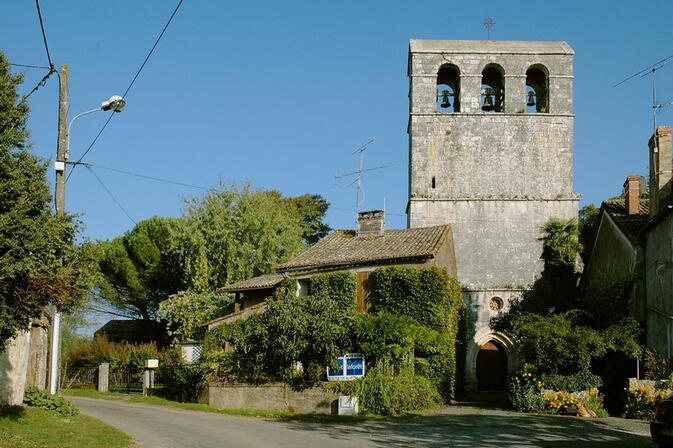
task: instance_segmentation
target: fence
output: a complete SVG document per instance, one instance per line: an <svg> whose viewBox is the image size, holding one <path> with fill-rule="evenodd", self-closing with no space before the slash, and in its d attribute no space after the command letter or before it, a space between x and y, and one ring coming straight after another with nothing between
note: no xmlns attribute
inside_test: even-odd
<svg viewBox="0 0 673 448"><path fill-rule="evenodd" d="M98 365L90 365L88 366L71 367L71 366L65 368L61 375L60 388L63 389L93 389L97 388L98 380Z"/></svg>
<svg viewBox="0 0 673 448"><path fill-rule="evenodd" d="M143 389L144 369L140 368L127 366L109 370L109 374L107 375L108 387L99 387L99 366L91 366L68 367L63 370L61 377L61 389L99 389L99 390L130 393L142 393ZM154 373L153 387L158 389L163 388L167 381L170 381L170 372L165 369L157 369Z"/></svg>

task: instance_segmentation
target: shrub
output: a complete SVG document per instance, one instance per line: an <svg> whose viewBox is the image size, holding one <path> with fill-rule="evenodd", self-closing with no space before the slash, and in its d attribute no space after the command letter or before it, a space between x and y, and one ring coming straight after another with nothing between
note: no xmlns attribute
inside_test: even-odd
<svg viewBox="0 0 673 448"><path fill-rule="evenodd" d="M601 377L585 370L572 375L546 374L541 375L541 379L544 384L546 389L557 391L575 392L586 391L599 388L603 385Z"/></svg>
<svg viewBox="0 0 673 448"><path fill-rule="evenodd" d="M422 410L436 406L441 402L441 398L436 388L427 377L414 374L407 370L394 375L392 367L382 364L369 370L366 376L362 380L344 382L326 383L324 387L338 392L359 397L360 404L365 412L382 415L397 415L412 411Z"/></svg>
<svg viewBox="0 0 673 448"><path fill-rule="evenodd" d="M603 398L596 387L591 389L575 392L546 390L543 394L546 404L548 412L556 414L575 415L580 414L580 409L583 408L591 415L600 416L606 416L607 414L603 407Z"/></svg>
<svg viewBox="0 0 673 448"><path fill-rule="evenodd" d="M178 348L163 351L159 358L159 374L161 375L163 388L155 390L158 394L170 399L176 400L182 402L194 402L198 401L199 395L205 383L208 366L200 364L185 364Z"/></svg>
<svg viewBox="0 0 673 448"><path fill-rule="evenodd" d="M25 389L24 401L27 405L45 409L59 413L62 417L71 417L79 414L79 410L69 401L59 396L49 394L45 391L39 390L36 386L31 386Z"/></svg>
<svg viewBox="0 0 673 448"><path fill-rule="evenodd" d="M508 396L514 408L521 412L541 413L545 411L547 404L542 394L544 383L530 372L524 372L513 377L510 381L508 387Z"/></svg>
<svg viewBox="0 0 673 448"><path fill-rule="evenodd" d="M644 385L632 390L627 390L627 402L625 408L625 417L635 419L653 419L655 414L657 402L667 396L670 392L669 390L659 389L648 385Z"/></svg>
<svg viewBox="0 0 673 448"><path fill-rule="evenodd" d="M144 361L147 359L157 359L159 353L155 343L136 344L128 343L115 344L111 343L103 336L99 336L92 340L82 340L77 342L73 348L66 356L69 365L76 367L88 365L95 365L105 362L110 363L110 369L114 370L127 367L144 368Z"/></svg>

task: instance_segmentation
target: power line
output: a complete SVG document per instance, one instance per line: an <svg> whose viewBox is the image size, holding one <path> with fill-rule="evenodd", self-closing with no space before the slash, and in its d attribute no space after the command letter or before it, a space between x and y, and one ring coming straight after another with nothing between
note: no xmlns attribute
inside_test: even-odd
<svg viewBox="0 0 673 448"><path fill-rule="evenodd" d="M88 167L93 167L118 173L137 177L158 182L188 187L202 190L207 191L214 190L221 191L214 188L210 188L202 186L175 181L168 179L151 176L132 172L114 168L106 167L101 166L83 162L81 162L78 164Z"/></svg>
<svg viewBox="0 0 673 448"><path fill-rule="evenodd" d="M27 64L9 63L10 66L13 66L26 68L41 69L50 70L50 67L46 66L31 65Z"/></svg>
<svg viewBox="0 0 673 448"><path fill-rule="evenodd" d="M164 34L176 14L184 0L179 0L178 4L169 18L147 55L140 67L137 71L129 85L122 96L124 99L126 97L148 61ZM114 115L112 111L110 115L94 139L73 167L66 180L67 181L74 170L75 166L80 163L92 148L102 133L108 125Z"/></svg>
<svg viewBox="0 0 673 448"><path fill-rule="evenodd" d="M133 78L130 84L122 96L125 98L143 69L167 29L180 7L184 0L179 0L179 1L176 7L153 45L142 64Z"/></svg>
<svg viewBox="0 0 673 448"><path fill-rule="evenodd" d="M31 95L41 87L45 86L48 79L52 74L56 72L51 57L43 21L40 7L39 0L35 0L37 12L39 20L42 37L49 64L49 67L44 67L32 66L17 64L10 64L12 65L28 67L35 68L44 68L50 70L37 84L28 94L24 95L22 99L19 103L19 105L24 104Z"/></svg>
<svg viewBox="0 0 673 448"><path fill-rule="evenodd" d="M49 48L45 31L39 2L39 0L35 0L39 20L44 44L49 64L49 69L52 70L54 69L54 65L51 58Z"/></svg>
<svg viewBox="0 0 673 448"><path fill-rule="evenodd" d="M90 165L86 167L91 173L107 193L110 197L128 218L130 220L135 224L137 223L130 215L126 210L107 187L93 170Z"/></svg>
<svg viewBox="0 0 673 448"><path fill-rule="evenodd" d="M28 98L36 91L41 87L45 87L47 79L54 73L56 73L56 70L52 68L37 84L28 94L24 95L19 103L19 105L20 105L27 101Z"/></svg>

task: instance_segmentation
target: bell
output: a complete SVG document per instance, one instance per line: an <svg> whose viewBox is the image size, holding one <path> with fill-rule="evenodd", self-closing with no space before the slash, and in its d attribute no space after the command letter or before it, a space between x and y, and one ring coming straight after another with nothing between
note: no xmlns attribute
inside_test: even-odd
<svg viewBox="0 0 673 448"><path fill-rule="evenodd" d="M490 94L486 94L484 98L484 102L482 108L482 110L486 111L490 111L494 109L494 107L492 97Z"/></svg>
<svg viewBox="0 0 673 448"><path fill-rule="evenodd" d="M535 97L536 96L534 92L530 91L527 95L528 95L528 99L526 105L529 107L536 106Z"/></svg>
<svg viewBox="0 0 673 448"><path fill-rule="evenodd" d="M451 107L451 104L449 98L449 93L451 93L447 90L443 90L442 93L442 100L441 107L443 108L447 108Z"/></svg>

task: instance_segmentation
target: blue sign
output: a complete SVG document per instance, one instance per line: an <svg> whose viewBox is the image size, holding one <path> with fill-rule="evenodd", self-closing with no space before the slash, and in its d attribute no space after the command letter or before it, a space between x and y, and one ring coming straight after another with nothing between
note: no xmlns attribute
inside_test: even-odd
<svg viewBox="0 0 673 448"><path fill-rule="evenodd" d="M350 380L363 377L365 374L365 359L363 355L359 354L345 354L347 355L337 358L337 367L333 369L327 366L327 377L329 381L337 381Z"/></svg>

